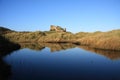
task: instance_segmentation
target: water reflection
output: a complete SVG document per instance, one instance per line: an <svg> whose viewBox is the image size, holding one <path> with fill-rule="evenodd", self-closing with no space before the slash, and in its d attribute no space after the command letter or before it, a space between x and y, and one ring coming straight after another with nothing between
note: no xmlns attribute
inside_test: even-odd
<svg viewBox="0 0 120 80"><path fill-rule="evenodd" d="M83 49L89 51L93 52L97 54L103 55L112 60L120 59L120 51L115 51L103 50L92 48L88 46L83 46L77 45L70 43L20 43L21 48L28 48L34 50L39 50L39 51L44 49L45 47L49 47L51 51L52 52L64 50L73 48L78 47Z"/></svg>
<svg viewBox="0 0 120 80"><path fill-rule="evenodd" d="M49 47L51 51L52 52L64 50L72 48L75 48L77 46L75 44L69 43L20 43L22 49L23 48L28 48L34 50L41 50L45 48L45 47Z"/></svg>
<svg viewBox="0 0 120 80"><path fill-rule="evenodd" d="M39 50L39 51L44 49L45 47L45 46L38 43L19 43L22 49L27 48L34 50Z"/></svg>
<svg viewBox="0 0 120 80"><path fill-rule="evenodd" d="M92 48L88 46L80 46L78 47L92 52L93 52L97 54L103 55L112 60L120 59L120 51L115 51L103 50Z"/></svg>
<svg viewBox="0 0 120 80"><path fill-rule="evenodd" d="M85 46L81 46L73 44L67 43L62 44L52 43L20 43L21 49L17 51L15 51L10 55L8 55L4 58L5 62L2 59L0 62L3 67L0 68L0 70L2 70L7 73L3 74L5 73L0 74L3 78L0 79L5 80L4 75L5 75L6 79L12 74L12 76L7 80L120 80L119 74L120 70L119 68L120 66L120 60L113 61L109 60L112 59L118 59L119 57L118 53L110 51L106 51L93 49ZM111 59L108 59L106 57L100 56L101 55L101 54L105 56L109 57ZM98 53L97 54L91 54L94 52L94 53ZM110 57L114 55L116 56L114 57ZM54 52L55 54L50 54ZM11 66L11 67L8 65L9 63ZM8 74L8 76L6 75L5 74ZM92 52L88 52L91 51L93 51ZM7 67L7 68L5 67L6 65ZM5 70L3 68L4 66ZM63 50L65 51L60 51Z"/></svg>

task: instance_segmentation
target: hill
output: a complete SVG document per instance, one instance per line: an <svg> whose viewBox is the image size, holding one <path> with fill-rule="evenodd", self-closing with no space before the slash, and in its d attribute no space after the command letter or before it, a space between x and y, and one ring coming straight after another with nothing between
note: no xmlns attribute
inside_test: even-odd
<svg viewBox="0 0 120 80"><path fill-rule="evenodd" d="M79 33L75 35L78 37L77 41L82 45L86 45L91 47L100 49L111 50L109 49L114 50L120 50L120 29L116 30L114 30L106 32L101 32L87 33Z"/></svg>
<svg viewBox="0 0 120 80"><path fill-rule="evenodd" d="M28 42L32 42L47 43L74 43L80 45L84 45L88 46L92 48L100 49L109 50L115 50L119 51L120 49L120 29L116 30L109 31L107 32L103 32L97 31L92 33L86 32L81 32L74 34L70 32L63 32L51 31L47 31L41 32L43 31L29 32L18 32L12 31L9 29L4 28L6 29L5 32L2 30L3 32L4 33L8 30L9 31L11 31L6 33L6 34L2 34L2 36L6 36L4 37L10 40L8 41L17 42L15 43Z"/></svg>
<svg viewBox="0 0 120 80"><path fill-rule="evenodd" d="M0 34L5 34L11 32L12 32L14 31L7 28L0 26Z"/></svg>

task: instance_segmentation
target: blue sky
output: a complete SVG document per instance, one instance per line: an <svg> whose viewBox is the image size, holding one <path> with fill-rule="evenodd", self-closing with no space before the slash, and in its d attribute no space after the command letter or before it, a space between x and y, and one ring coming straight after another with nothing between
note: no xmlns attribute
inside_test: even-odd
<svg viewBox="0 0 120 80"><path fill-rule="evenodd" d="M64 27L62 28L67 28L67 30L75 33L78 32L83 31L87 32L102 31L107 31L115 29L120 29L120 0L0 0L0 26L2 26L18 31L36 31L40 30L43 31L49 30L49 26L52 25L58 25Z"/></svg>

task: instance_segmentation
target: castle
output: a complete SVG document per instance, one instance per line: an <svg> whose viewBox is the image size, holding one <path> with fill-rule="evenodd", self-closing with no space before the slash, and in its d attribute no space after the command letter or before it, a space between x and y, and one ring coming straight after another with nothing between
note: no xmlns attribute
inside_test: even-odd
<svg viewBox="0 0 120 80"><path fill-rule="evenodd" d="M62 28L59 26L51 25L50 27L50 31L54 31L61 32L66 32L66 28Z"/></svg>

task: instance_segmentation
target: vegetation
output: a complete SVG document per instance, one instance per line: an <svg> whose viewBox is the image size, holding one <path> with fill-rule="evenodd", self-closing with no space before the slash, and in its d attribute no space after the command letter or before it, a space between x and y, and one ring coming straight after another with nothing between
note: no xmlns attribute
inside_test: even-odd
<svg viewBox="0 0 120 80"><path fill-rule="evenodd" d="M70 32L64 32L48 31L40 32L42 31L30 32L18 32L2 27L0 27L0 66L1 64L0 71L0 80L7 80L8 78L11 74L11 69L10 65L6 64L3 59L4 56L12 52L12 51L20 49L20 47L23 48L28 48L36 50L41 50L45 48L45 47L49 47L51 51L52 52L69 49L70 48L78 47L94 52L102 55L107 57L112 60L120 58L120 53L119 55L120 47L120 30L114 30L106 32L103 32L97 31L93 33L85 32L81 32L74 34ZM74 45L77 44L79 45Z"/></svg>
<svg viewBox="0 0 120 80"><path fill-rule="evenodd" d="M100 49L111 50L120 50L120 30L112 30L114 31L104 32L100 32L88 33L83 37L79 38L78 40L81 44L82 45L87 45L91 47Z"/></svg>
<svg viewBox="0 0 120 80"><path fill-rule="evenodd" d="M73 38L74 40L74 35L72 33L68 32L58 32L60 33L53 31L46 31L44 32L38 31L34 32L13 32L6 34L4 34L5 37L11 41L16 42L73 42L74 41Z"/></svg>
<svg viewBox="0 0 120 80"><path fill-rule="evenodd" d="M41 36L43 37L39 38L39 42L49 42L54 43L55 42L62 43L69 42L73 42L74 36L72 33L66 32L51 32L50 34L50 31L48 35L48 31L46 34L45 32L46 36Z"/></svg>
<svg viewBox="0 0 120 80"><path fill-rule="evenodd" d="M4 56L9 53L13 51L14 50L16 50L20 48L20 45L9 41L9 40L0 35L0 57L3 56Z"/></svg>
<svg viewBox="0 0 120 80"><path fill-rule="evenodd" d="M8 39L9 39L9 41L20 43L23 42L40 42L44 43L42 42L47 43L45 42L50 43L73 43L81 45L86 45L90 47L98 49L111 50L118 50L119 52L120 48L120 30L118 29L119 30L114 30L106 32L103 32L97 31L93 33L85 32L81 32L74 34L70 32L62 32L52 31L48 31L40 32L42 31L30 32L17 32L9 30L12 32L3 34L1 35L3 36Z"/></svg>
<svg viewBox="0 0 120 80"><path fill-rule="evenodd" d="M16 42L34 42L38 41L38 40L41 36L45 36L46 35L42 32L38 31L34 32L12 32L8 34L5 34L4 36L11 41Z"/></svg>
<svg viewBox="0 0 120 80"><path fill-rule="evenodd" d="M14 31L7 28L5 28L1 26L0 27L0 34L11 33L9 32L14 32Z"/></svg>

